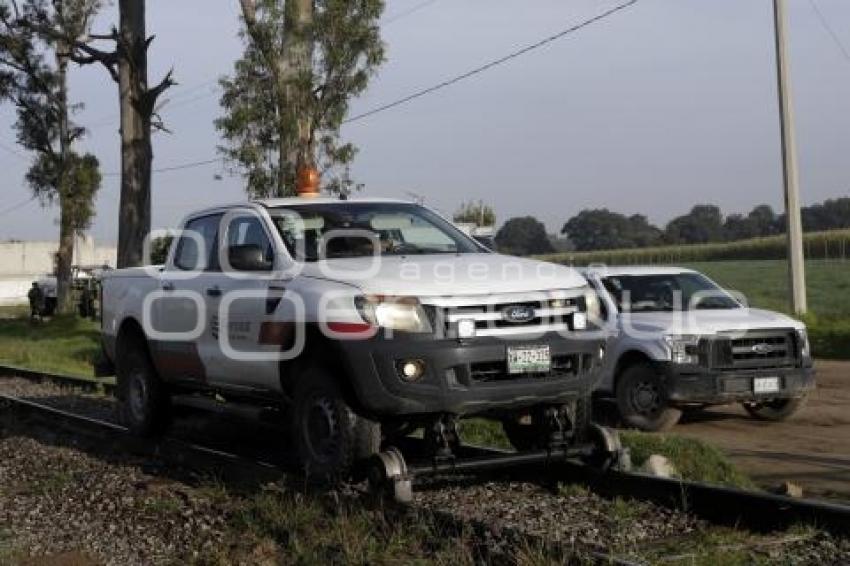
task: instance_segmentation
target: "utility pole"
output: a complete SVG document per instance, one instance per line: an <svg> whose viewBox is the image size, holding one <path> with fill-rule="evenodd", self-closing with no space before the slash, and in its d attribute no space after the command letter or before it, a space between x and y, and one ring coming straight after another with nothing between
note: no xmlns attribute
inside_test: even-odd
<svg viewBox="0 0 850 566"><path fill-rule="evenodd" d="M806 314L807 303L799 190L799 183L792 98L790 86L790 69L787 39L788 20L785 0L774 0L774 13L778 91L780 114L784 191L787 225L788 251L791 306L794 313L798 315Z"/></svg>

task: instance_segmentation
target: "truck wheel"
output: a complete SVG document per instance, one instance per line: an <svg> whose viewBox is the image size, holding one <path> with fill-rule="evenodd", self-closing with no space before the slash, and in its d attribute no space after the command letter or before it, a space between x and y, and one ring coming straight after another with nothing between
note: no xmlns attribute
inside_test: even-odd
<svg viewBox="0 0 850 566"><path fill-rule="evenodd" d="M780 399L762 402L747 402L743 403L745 410L753 417L761 420L770 421L783 421L789 419L802 409L805 405L808 397L804 395L798 398Z"/></svg>
<svg viewBox="0 0 850 566"><path fill-rule="evenodd" d="M313 476L325 481L348 478L355 470L355 465L364 461L380 451L381 441L380 425L356 414L347 402L338 384L326 369L312 368L298 376L293 409L293 435L300 462L308 476Z"/></svg>
<svg viewBox="0 0 850 566"><path fill-rule="evenodd" d="M138 345L130 345L122 354L118 364L117 372L118 404L119 418L132 432L141 436L156 436L165 432L171 422L171 404L167 389L157 374L146 351Z"/></svg>
<svg viewBox="0 0 850 566"><path fill-rule="evenodd" d="M673 427L678 421L681 415L681 410L667 405L666 393L663 382L655 369L648 363L638 363L627 368L621 375L616 387L616 393L617 403L621 418L629 426L644 431L654 432L667 430Z"/></svg>

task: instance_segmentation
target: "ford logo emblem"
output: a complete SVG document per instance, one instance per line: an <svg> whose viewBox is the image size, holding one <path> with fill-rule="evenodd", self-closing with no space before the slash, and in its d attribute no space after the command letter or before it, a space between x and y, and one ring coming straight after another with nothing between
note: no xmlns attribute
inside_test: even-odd
<svg viewBox="0 0 850 566"><path fill-rule="evenodd" d="M757 354L761 355L765 355L773 352L775 349L772 345L765 343L760 343L752 346L752 351Z"/></svg>
<svg viewBox="0 0 850 566"><path fill-rule="evenodd" d="M507 307L502 310L502 316L505 321L513 323L523 323L531 321L535 318L535 310L533 307L520 305L518 306L511 306Z"/></svg>

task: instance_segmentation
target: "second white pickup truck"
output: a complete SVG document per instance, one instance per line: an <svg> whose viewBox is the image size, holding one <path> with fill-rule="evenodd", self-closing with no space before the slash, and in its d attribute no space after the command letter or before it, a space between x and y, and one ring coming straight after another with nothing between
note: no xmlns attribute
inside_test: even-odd
<svg viewBox="0 0 850 566"><path fill-rule="evenodd" d="M749 307L701 273L677 267L626 267L590 267L583 272L600 297L601 324L612 334L597 395L615 399L622 420L629 426L648 431L666 430L678 422L683 411L739 401L752 416L767 420L780 420L792 416L803 404L808 393L814 386L814 374L806 328L801 322L779 313Z"/></svg>
<svg viewBox="0 0 850 566"><path fill-rule="evenodd" d="M163 267L114 270L103 278L103 332L106 354L115 364L122 417L132 430L145 435L160 432L169 424L172 395L213 395L231 402L283 408L290 417L293 440L302 464L310 473L324 476L340 473L411 430L422 426L434 453L447 458L458 442L457 419L478 414L500 421L516 448L586 449L589 429L588 402L604 353L604 341L587 327L587 303L594 295L581 275L569 268L492 253L430 209L412 203L370 199L345 201L322 198L294 198L261 201L206 209L187 217Z"/></svg>

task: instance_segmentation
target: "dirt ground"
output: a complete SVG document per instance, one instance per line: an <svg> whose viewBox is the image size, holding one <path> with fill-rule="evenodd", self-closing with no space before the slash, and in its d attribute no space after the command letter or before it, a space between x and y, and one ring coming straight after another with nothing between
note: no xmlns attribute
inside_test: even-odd
<svg viewBox="0 0 850 566"><path fill-rule="evenodd" d="M747 473L760 485L770 488L789 481L803 487L805 496L835 499L850 503L850 362L835 362L823 361L817 363L817 389L810 395L808 405L788 422L770 423L754 420L738 405L712 408L684 418L672 432L705 440L724 450L741 470Z"/></svg>

